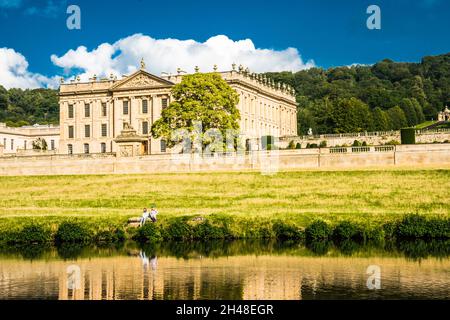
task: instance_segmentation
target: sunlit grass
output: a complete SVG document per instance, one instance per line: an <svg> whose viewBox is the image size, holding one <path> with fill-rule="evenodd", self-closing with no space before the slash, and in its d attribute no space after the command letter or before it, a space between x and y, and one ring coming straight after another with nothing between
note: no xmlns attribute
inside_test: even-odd
<svg viewBox="0 0 450 320"><path fill-rule="evenodd" d="M303 225L318 217L331 221L346 219L382 221L409 213L419 213L437 215L450 215L450 200L448 196L450 188L450 170L367 170L365 171L317 171L285 172L272 176L264 176L257 172L237 173L202 173L180 174L129 175L79 176L10 177L0 177L0 218L55 217L81 217L125 219L132 216L138 216L143 208L156 202L161 218L180 215L205 215L215 213L233 214L245 217L294 219Z"/></svg>

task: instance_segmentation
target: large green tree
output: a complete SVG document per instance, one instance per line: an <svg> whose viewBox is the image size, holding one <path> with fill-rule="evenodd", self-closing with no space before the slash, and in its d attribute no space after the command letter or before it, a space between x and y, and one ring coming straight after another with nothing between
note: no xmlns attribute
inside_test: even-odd
<svg viewBox="0 0 450 320"><path fill-rule="evenodd" d="M408 126L414 126L418 123L416 111L413 103L411 99L407 98L405 98L400 102L400 106L404 113L407 121Z"/></svg>
<svg viewBox="0 0 450 320"><path fill-rule="evenodd" d="M387 113L380 108L381 107L376 107L373 111L373 130L378 131L387 131L392 129L391 126L391 122Z"/></svg>
<svg viewBox="0 0 450 320"><path fill-rule="evenodd" d="M356 98L346 98L342 99L339 99L335 104L332 111L332 117L334 124L334 133L357 132L367 131L373 129L373 123L372 116L371 112L369 108L365 103L360 100Z"/></svg>
<svg viewBox="0 0 450 320"><path fill-rule="evenodd" d="M219 133L225 139L227 130L239 130L239 125L240 113L236 106L239 101L239 97L235 90L231 88L221 76L217 73L196 73L196 74L184 76L181 82L172 88L171 93L174 100L168 107L162 110L161 117L152 126L151 130L153 138L163 138L166 142L168 147L172 147L179 142L176 135L183 129L188 134L191 142L198 138L202 138L203 146L213 142L221 144L225 141L216 141L207 133L215 132ZM198 132L199 128L199 124L201 124L201 132Z"/></svg>
<svg viewBox="0 0 450 320"><path fill-rule="evenodd" d="M408 124L407 119L404 112L399 106L395 106L395 107L389 109L387 112L391 121L392 125L392 129L397 130L407 126Z"/></svg>

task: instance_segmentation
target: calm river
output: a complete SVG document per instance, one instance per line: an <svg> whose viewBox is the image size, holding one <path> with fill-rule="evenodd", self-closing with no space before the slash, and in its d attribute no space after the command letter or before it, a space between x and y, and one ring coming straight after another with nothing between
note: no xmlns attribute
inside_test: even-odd
<svg viewBox="0 0 450 320"><path fill-rule="evenodd" d="M126 243L119 247L87 247L69 246L56 248L52 247L32 246L20 248L4 248L0 250L0 299L73 299L77 300L122 299L310 299L378 299L382 298L397 299L450 299L450 265L449 242L420 242L361 247L354 243L344 243L338 247L329 243L318 243L307 246L295 243L235 241L231 242L186 243L168 243L155 246L140 246L134 243Z"/></svg>

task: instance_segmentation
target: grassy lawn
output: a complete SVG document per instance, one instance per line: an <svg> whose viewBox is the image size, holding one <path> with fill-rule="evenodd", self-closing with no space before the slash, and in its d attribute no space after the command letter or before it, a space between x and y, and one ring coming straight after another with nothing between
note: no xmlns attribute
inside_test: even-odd
<svg viewBox="0 0 450 320"><path fill-rule="evenodd" d="M59 218L73 216L88 218L94 220L120 219L125 221L128 217L139 216L143 207L156 202L161 218L179 215L206 215L214 213L232 214L256 219L267 218L285 218L303 225L318 217L333 222L345 219L382 222L409 213L417 213L450 216L450 170L431 170L418 170L319 171L284 172L273 176L264 176L257 172L235 173L205 173L137 175L77 176L18 177L0 177L0 222L13 219L44 218Z"/></svg>
<svg viewBox="0 0 450 320"><path fill-rule="evenodd" d="M430 126L437 122L438 121L427 121L425 122L424 122L415 126L416 129L422 129L426 127Z"/></svg>

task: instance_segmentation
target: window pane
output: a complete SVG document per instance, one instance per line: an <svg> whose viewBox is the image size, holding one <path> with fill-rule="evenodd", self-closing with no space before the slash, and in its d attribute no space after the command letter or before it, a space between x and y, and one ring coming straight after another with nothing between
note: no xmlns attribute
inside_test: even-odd
<svg viewBox="0 0 450 320"><path fill-rule="evenodd" d="M88 137L86 138L90 137L90 125L85 125L85 137Z"/></svg>
<svg viewBox="0 0 450 320"><path fill-rule="evenodd" d="M84 144L84 153L88 154L89 152L89 144Z"/></svg>
<svg viewBox="0 0 450 320"><path fill-rule="evenodd" d="M166 142L165 140L161 140L161 152L165 153L166 151Z"/></svg>
<svg viewBox="0 0 450 320"><path fill-rule="evenodd" d="M142 113L147 114L148 112L148 100L143 100L142 103Z"/></svg>
<svg viewBox="0 0 450 320"><path fill-rule="evenodd" d="M103 117L107 116L107 105L106 103L102 103L102 115Z"/></svg>
<svg viewBox="0 0 450 320"><path fill-rule="evenodd" d="M148 122L143 122L142 125L142 134L147 135L148 133Z"/></svg>
<svg viewBox="0 0 450 320"><path fill-rule="evenodd" d="M73 126L69 126L69 134L68 132L69 138L74 138L74 128Z"/></svg>
<svg viewBox="0 0 450 320"><path fill-rule="evenodd" d="M85 117L90 117L90 104L85 104Z"/></svg>
<svg viewBox="0 0 450 320"><path fill-rule="evenodd" d="M123 101L123 113L124 115L128 115L128 101Z"/></svg>
<svg viewBox="0 0 450 320"><path fill-rule="evenodd" d="M167 98L163 98L162 101L162 109L166 108L168 104L168 99Z"/></svg>
<svg viewBox="0 0 450 320"><path fill-rule="evenodd" d="M74 145L70 144L68 146L68 154L73 154L73 146Z"/></svg>
<svg viewBox="0 0 450 320"><path fill-rule="evenodd" d="M74 118L74 109L73 105L69 105L68 110L68 118Z"/></svg>
<svg viewBox="0 0 450 320"><path fill-rule="evenodd" d="M101 143L101 153L106 153L106 144L105 143Z"/></svg>
<svg viewBox="0 0 450 320"><path fill-rule="evenodd" d="M101 129L101 135L102 137L106 137L107 135L107 126L106 124L102 124Z"/></svg>

